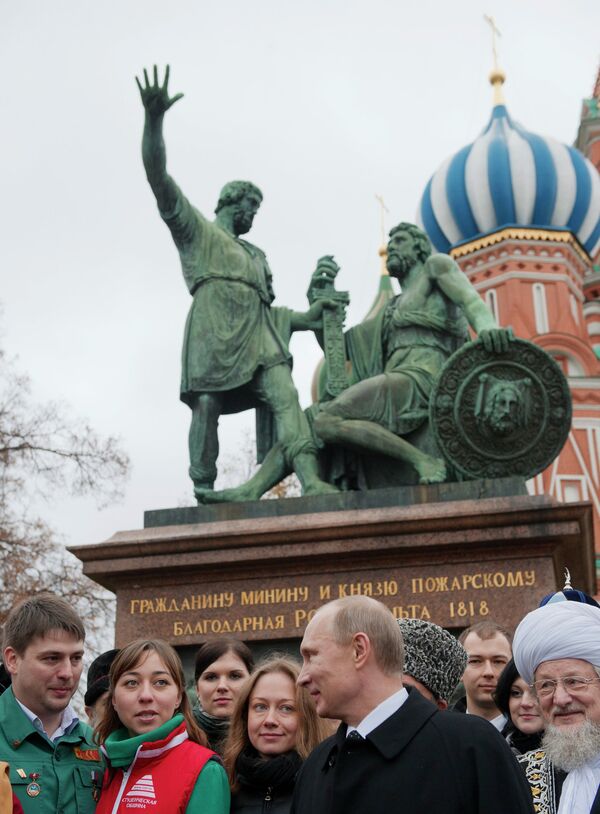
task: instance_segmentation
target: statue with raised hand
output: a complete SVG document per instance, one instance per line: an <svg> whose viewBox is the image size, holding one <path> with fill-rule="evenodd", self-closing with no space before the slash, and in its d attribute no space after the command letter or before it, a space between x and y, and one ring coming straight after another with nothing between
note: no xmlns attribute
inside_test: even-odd
<svg viewBox="0 0 600 814"><path fill-rule="evenodd" d="M240 236L249 232L262 200L262 192L249 181L228 182L219 194L214 221L208 220L192 206L167 171L163 126L164 113L184 94L168 95L169 66L161 85L155 65L152 80L144 69L144 83L136 78L145 112L142 154L147 177L158 204L160 215L170 230L180 256L184 279L193 298L184 333L180 397L193 411L189 436L190 474L198 502L209 502L217 472L218 442L218 422L221 415L255 407L268 410L274 426L274 438L288 467L296 472L305 495L336 491L318 477L316 449L292 379L288 339L294 330L321 330L326 301L318 300L305 312L270 307L274 299L271 273L264 252Z"/></svg>

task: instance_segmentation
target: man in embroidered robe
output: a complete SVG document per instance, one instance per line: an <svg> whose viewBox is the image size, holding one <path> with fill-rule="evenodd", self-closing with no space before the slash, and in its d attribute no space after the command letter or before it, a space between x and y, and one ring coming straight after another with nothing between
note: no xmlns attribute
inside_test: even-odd
<svg viewBox="0 0 600 814"><path fill-rule="evenodd" d="M145 170L162 218L168 227L179 252L184 278L193 299L186 323L183 345L180 397L192 410L189 438L190 474L198 502L210 502L217 471L219 417L223 414L238 412L252 407L267 408L272 416L279 448L287 467L298 475L305 495L338 491L318 477L316 449L291 376L291 356L287 344L292 332L298 330L319 330L325 301L316 302L306 313L270 307L274 298L271 273L263 251L240 237L249 231L262 200L262 192L250 182L232 181L222 188L212 222L203 217L188 201L166 169L166 151L162 132L164 114L183 94L168 97L168 66L161 86L155 65L152 81L144 70L145 84L137 80L145 112L142 153Z"/></svg>
<svg viewBox="0 0 600 814"><path fill-rule="evenodd" d="M519 758L530 784L537 814L600 814L600 608L590 604L565 600L552 602L529 613L519 625L514 635L513 648L515 664L521 677L535 689L546 727L540 750L527 753Z"/></svg>

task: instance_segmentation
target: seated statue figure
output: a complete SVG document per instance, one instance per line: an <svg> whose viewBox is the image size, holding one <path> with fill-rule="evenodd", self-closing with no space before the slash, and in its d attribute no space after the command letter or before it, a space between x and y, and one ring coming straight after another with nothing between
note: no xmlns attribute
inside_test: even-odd
<svg viewBox="0 0 600 814"><path fill-rule="evenodd" d="M420 484L443 482L447 476L445 461L417 447L404 438L428 421L429 396L437 377L451 354L469 339L469 324L489 352L505 352L512 337L510 329L500 329L492 313L452 258L444 254L432 254L432 247L425 233L412 224L401 223L390 231L387 252L387 267L390 274L399 280L402 291L374 318L348 331L345 336L346 352L352 366L352 383L338 396L311 409L313 434L321 445L388 457L407 464L416 471ZM270 451L258 472L242 487L212 493L215 500L240 500L257 499L290 472L277 445ZM324 257L312 278L334 277L338 270L333 260Z"/></svg>

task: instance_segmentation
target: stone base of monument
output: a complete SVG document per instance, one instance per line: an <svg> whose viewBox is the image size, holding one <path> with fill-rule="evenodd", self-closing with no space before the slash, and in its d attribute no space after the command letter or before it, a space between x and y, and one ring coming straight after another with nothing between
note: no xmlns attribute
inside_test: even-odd
<svg viewBox="0 0 600 814"><path fill-rule="evenodd" d="M144 529L119 532L105 542L70 548L83 563L84 574L117 594L116 646L121 646L136 637L162 637L186 655L203 640L231 634L254 644L288 649L300 638L314 610L330 599L359 594L373 596L389 606L397 617L414 617L433 621L449 629L461 629L480 620L493 619L511 628L548 593L562 586L565 566L569 568L574 586L594 594L595 588L591 504L563 504L545 496L529 497L521 480L506 479L387 489L311 497L146 512Z"/></svg>

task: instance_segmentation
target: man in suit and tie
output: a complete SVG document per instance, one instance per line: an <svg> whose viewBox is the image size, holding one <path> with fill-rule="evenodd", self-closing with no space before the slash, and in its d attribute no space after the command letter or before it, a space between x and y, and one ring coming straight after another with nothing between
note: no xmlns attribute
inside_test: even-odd
<svg viewBox="0 0 600 814"><path fill-rule="evenodd" d="M308 625L301 646L303 665L298 681L313 697L319 716L342 720L337 733L318 746L305 762L296 784L292 814L394 814L508 814L532 814L531 796L511 752L500 734L487 722L475 716L447 715L412 688L404 688L402 678L404 657L402 637L394 617L384 605L368 597L356 596L330 602L319 610Z"/></svg>

